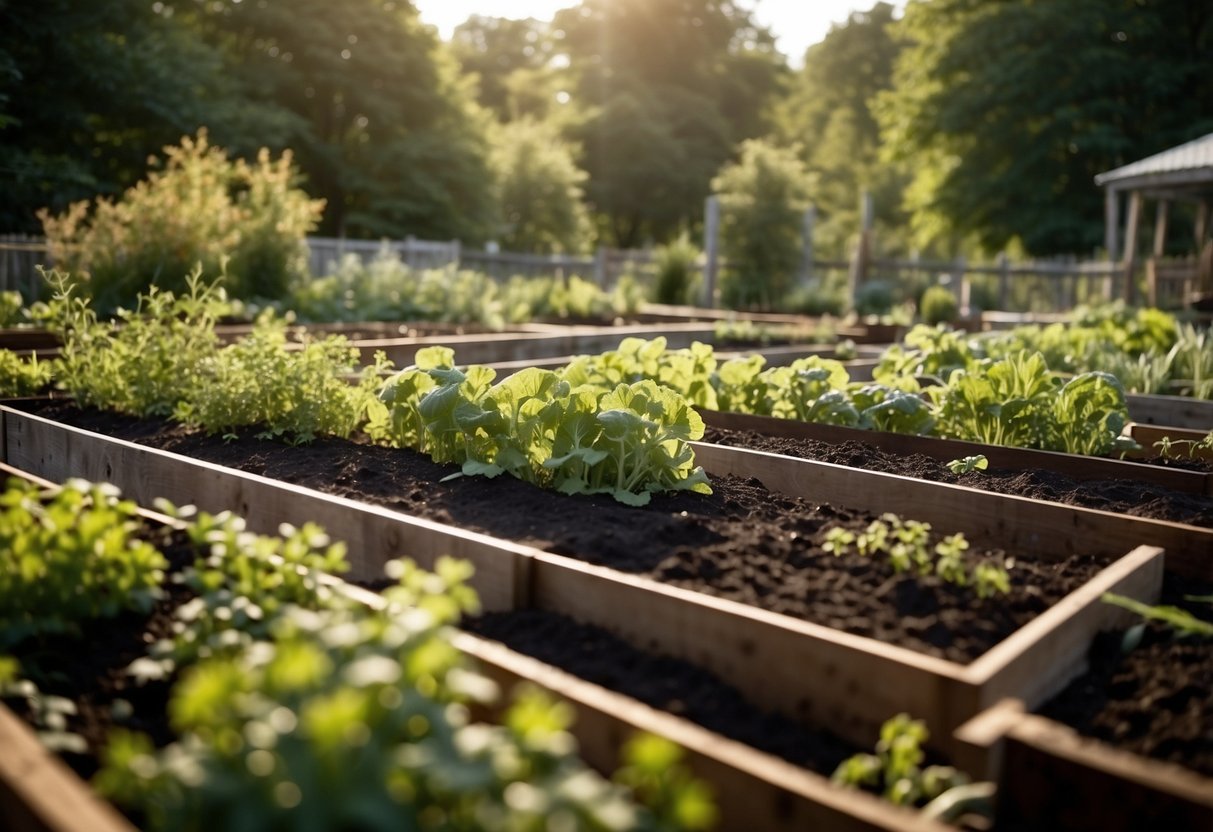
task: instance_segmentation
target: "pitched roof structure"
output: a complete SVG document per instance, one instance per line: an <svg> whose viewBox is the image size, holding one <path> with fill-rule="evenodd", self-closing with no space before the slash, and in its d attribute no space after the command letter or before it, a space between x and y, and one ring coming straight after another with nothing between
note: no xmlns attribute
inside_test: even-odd
<svg viewBox="0 0 1213 832"><path fill-rule="evenodd" d="M1096 185L1118 190L1188 187L1207 185L1213 190L1213 133L1204 136L1121 167L1100 174L1095 177Z"/></svg>

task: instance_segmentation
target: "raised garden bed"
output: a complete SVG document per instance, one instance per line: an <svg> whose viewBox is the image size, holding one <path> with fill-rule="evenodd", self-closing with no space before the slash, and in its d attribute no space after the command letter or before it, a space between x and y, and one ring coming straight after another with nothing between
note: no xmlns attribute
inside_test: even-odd
<svg viewBox="0 0 1213 832"><path fill-rule="evenodd" d="M985 456L993 469L1029 470L1036 469L1053 472L1075 481L1124 480L1155 484L1169 490L1201 495L1213 495L1213 469L1202 470L1202 466L1182 467L989 445L979 443L866 430L754 415L704 410L701 414L708 428L728 432L751 432L762 436L795 441L765 446L752 445L759 450L779 450L797 456L809 453L818 455L826 451L821 444L859 443L896 456L920 455L942 463L980 454ZM729 439L728 434L720 434L730 445L759 440L740 436ZM977 485L989 473L982 473L964 480L966 485ZM943 472L938 468L926 471L928 478L936 479ZM798 453L795 442L807 440ZM1210 520L1213 524L1213 502L1209 502ZM1143 434L1139 442L1145 446L1147 437Z"/></svg>
<svg viewBox="0 0 1213 832"><path fill-rule="evenodd" d="M631 698L585 681L497 644L466 633L455 636L456 647L476 659L485 673L507 689L523 680L575 705L579 717L573 728L584 759L605 772L618 767L621 743L639 730L654 733L683 745L689 769L712 786L720 813L720 828L790 829L812 824L830 828L884 830L915 829L938 832L945 828L863 793L837 788L819 776L672 715L653 710ZM4 738L6 754L0 756L0 805L5 811L6 829L60 830L67 832L127 832L131 825L96 797L34 739L30 731L0 705L0 738ZM372 606L380 602L376 596L347 587L344 591ZM826 764L846 748L836 743L824 753ZM130 628L121 621L105 625L102 630ZM702 675L689 677L699 686L712 680ZM119 656L117 668L130 659Z"/></svg>
<svg viewBox="0 0 1213 832"><path fill-rule="evenodd" d="M1070 574L1066 586L1082 588L1042 615L1047 603L1022 606L1018 623L989 613L1003 604L972 610L950 628L970 628L968 654L930 644L954 610L937 606L957 597L931 585L923 592L879 574L867 578L894 602L890 623L845 620L867 614L857 607L818 624L785 614L810 615L816 608L783 587L813 588L773 564L813 549L806 542L825 520L846 519L847 513L822 509L726 479L712 498L686 494L658 500L642 511L595 498L557 498L518 482L469 479L438 483L449 470L409 452L323 440L303 450L249 438L226 444L173 429L162 440L192 454L217 454L252 469L360 498L356 502L90 433L8 410L4 413L7 457L53 478L74 474L115 481L138 499L158 495L208 508L233 507L263 527L315 519L351 543L357 574L374 577L382 560L403 548L423 561L448 551L473 561L480 572L475 583L489 610L545 609L605 627L635 643L686 659L734 682L756 703L808 722L826 722L852 741L867 742L884 719L902 709L924 718L942 744L954 727L1006 694L1038 701L1078 672L1090 636L1122 615L1097 599L1111 589L1149 600L1157 593L1162 564L1158 550L1144 547L1113 563L1129 547L1122 541L1105 545L1098 562L1083 554L1060 568L1049 565L1047 553L1031 575ZM366 504L365 499L517 540L511 544ZM164 425L127 421L143 441L153 441ZM925 603L908 623L896 609L901 595L908 604ZM827 624L902 641L903 647L842 631ZM565 554L612 564L616 570L583 564ZM984 618L1003 620L1001 635L988 631ZM853 579L845 570L834 577L839 586ZM1014 637L988 649L1029 618ZM717 598L680 587L697 587L724 597ZM408 480L401 466L422 471ZM618 567L650 577L624 576ZM1084 584L1104 564L1112 565Z"/></svg>
<svg viewBox="0 0 1213 832"><path fill-rule="evenodd" d="M1126 399L1130 418L1137 423L1171 426L1206 432L1213 429L1213 402L1178 396L1127 394Z"/></svg>

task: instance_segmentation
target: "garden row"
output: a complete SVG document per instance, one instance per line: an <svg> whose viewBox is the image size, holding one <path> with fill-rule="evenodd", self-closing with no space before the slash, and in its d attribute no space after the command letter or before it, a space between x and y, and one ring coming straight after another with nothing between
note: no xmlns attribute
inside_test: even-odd
<svg viewBox="0 0 1213 832"><path fill-rule="evenodd" d="M331 421L362 426L402 449L328 437L296 448L252 434L284 432L255 418L222 426L225 442L159 419L133 419L52 402L2 412L5 459L54 479L75 475L118 482L142 502L158 497L246 513L255 528L318 519L352 545L354 578L375 582L386 559L407 553L432 566L444 552L471 560L487 614L467 625L608 686L785 759L762 776L780 781L773 793L747 764L738 775L698 771L717 786L723 818L751 817L754 795L778 794L768 809L771 828L788 828L787 806L838 827L910 828L910 817L829 786L823 779L842 759L829 748L869 749L882 724L902 711L923 720L931 748L985 779L1037 737L1002 699L1010 696L1034 708L1082 672L1097 631L1126 621L1122 610L1100 600L1107 590L1146 604L1209 591L1213 532L1194 524L1137 518L776 454L698 443L703 423L678 395L653 384L673 379L694 399L709 389L665 372L709 357L702 349L653 350L656 378L611 377L622 350L577 364L561 374L526 368L497 384L485 368L454 369L447 350L412 353L419 366L392 377L376 414L367 393L380 385L372 373L355 387L339 382L308 347L266 366L264 343L235 349L214 390L180 408L190 355L169 343L150 356L140 375L111 363L67 365L89 402L145 415L222 413L260 392L238 373L280 381L295 404L286 439L329 434L314 408L352 404L358 412ZM592 638L611 641L620 668L678 660L731 685L749 704L746 718L713 719L697 710L703 679L681 692L643 693L645 672L597 674L577 645ZM1206 822L1208 779L1132 759L1125 788L1155 790L1155 778L1179 785L1149 799L1179 827ZM1021 766L1007 764L1000 773L999 824L1055 816L1073 798L1065 776L1025 786ZM1192 694L1176 695L1176 734L1149 753L1174 756L1205 775L1198 744L1208 716L1183 711ZM886 784L889 797L911 803L937 789L940 775L909 752L908 770ZM788 721L773 733L797 739L792 750L742 729L758 707ZM909 722L892 722L879 764L907 756L890 753L923 739ZM1177 477L1172 492L1208 504L1207 489ZM852 780L880 779L871 758L857 758ZM1102 776L1084 762L1071 776L1095 789ZM1136 739L1144 750L1158 739L1152 726ZM804 369L810 376L832 368L812 359ZM530 483L560 487L575 497L537 490ZM1118 766L1097 750L1095 769Z"/></svg>

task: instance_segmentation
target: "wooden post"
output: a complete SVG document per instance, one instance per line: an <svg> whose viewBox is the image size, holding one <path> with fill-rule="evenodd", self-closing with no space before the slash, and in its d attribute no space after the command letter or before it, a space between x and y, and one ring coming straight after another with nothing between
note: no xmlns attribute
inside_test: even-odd
<svg viewBox="0 0 1213 832"><path fill-rule="evenodd" d="M813 278L813 233L816 215L815 205L810 204L803 214L802 237L803 252L802 257L801 283L806 286Z"/></svg>
<svg viewBox="0 0 1213 832"><path fill-rule="evenodd" d="M703 307L708 308L714 308L716 304L715 300L718 271L718 240L720 217L719 198L713 195L707 198L705 204L705 216L704 239L705 262L703 294Z"/></svg>
<svg viewBox="0 0 1213 832"><path fill-rule="evenodd" d="M1115 189L1108 187L1105 192L1105 247L1107 254L1107 259L1111 262L1115 262L1118 258L1119 195Z"/></svg>
<svg viewBox="0 0 1213 832"><path fill-rule="evenodd" d="M860 206L860 215L861 225L859 237L851 262L848 277L848 290L853 306L855 301L859 287L866 282L870 259L871 231L873 216L873 202L870 192L864 190L861 195Z"/></svg>
<svg viewBox="0 0 1213 832"><path fill-rule="evenodd" d="M1124 289L1124 298L1127 304L1132 305L1135 299L1135 287L1134 274L1136 266L1136 256L1138 227L1141 211L1142 198L1140 191L1133 191L1130 196L1124 236L1125 244L1122 262L1122 266Z"/></svg>
<svg viewBox="0 0 1213 832"><path fill-rule="evenodd" d="M601 288L607 288L606 252L604 247L600 246L595 249L594 267L595 283Z"/></svg>
<svg viewBox="0 0 1213 832"><path fill-rule="evenodd" d="M1163 257L1165 249L1165 240L1168 222L1169 204L1167 200L1163 199L1158 202L1157 214L1154 233L1153 246L1153 257L1158 258Z"/></svg>
<svg viewBox="0 0 1213 832"><path fill-rule="evenodd" d="M998 291L999 299L999 309L1006 312L1009 308L1010 292L1010 271L1009 260L1006 250L1000 252L997 258L997 266L999 270L999 287Z"/></svg>

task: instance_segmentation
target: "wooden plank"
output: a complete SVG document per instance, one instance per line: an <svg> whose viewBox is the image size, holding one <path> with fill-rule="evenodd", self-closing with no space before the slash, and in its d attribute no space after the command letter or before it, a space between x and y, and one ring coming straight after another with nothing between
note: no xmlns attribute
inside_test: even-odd
<svg viewBox="0 0 1213 832"><path fill-rule="evenodd" d="M478 660L483 671L505 689L525 680L574 705L577 717L572 729L584 760L602 772L612 772L619 764L619 749L628 737L638 732L648 732L670 739L684 748L684 762L694 775L709 783L720 814L718 829L757 832L813 829L848 830L914 830L943 832L949 829L865 793L836 787L825 778L702 728L686 720L661 712L491 642L459 633L455 645Z"/></svg>
<svg viewBox="0 0 1213 832"><path fill-rule="evenodd" d="M735 685L750 701L807 724L828 725L835 733L861 745L870 745L884 720L903 710L927 721L936 737L945 739L952 728L978 711L976 690L964 679L962 666L910 650L742 604L620 573L556 555L541 554L532 566L532 605L602 627L641 647L681 658L706 669Z"/></svg>
<svg viewBox="0 0 1213 832"><path fill-rule="evenodd" d="M760 432L767 435L795 439L806 439L836 444L853 441L876 447L886 452L900 455L921 454L943 462L980 454L985 455L991 467L1021 470L1036 469L1055 471L1077 481L1124 479L1153 483L1172 490L1196 494L1213 494L1213 474L1136 462L1028 449L994 446L974 442L899 434L746 414L701 410L705 424L719 429Z"/></svg>
<svg viewBox="0 0 1213 832"><path fill-rule="evenodd" d="M1082 737L1066 727L1031 714L1011 722L1006 737L999 784L998 821L1019 824L1018 828L1066 829L1075 832L1137 832L1141 830L1187 830L1205 832L1213 828L1213 780L1172 764L1140 757Z"/></svg>
<svg viewBox="0 0 1213 832"><path fill-rule="evenodd" d="M58 483L72 476L115 483L129 498L147 506L160 496L180 505L193 504L208 512L231 510L244 517L253 531L274 534L283 521L298 526L310 521L324 526L332 536L349 544L350 579L373 580L382 577L383 562L394 557L409 556L428 568L443 554L470 560L477 570L471 581L487 610L512 610L526 589L531 548L386 509L120 440L105 437L4 407L5 462Z"/></svg>
<svg viewBox="0 0 1213 832"><path fill-rule="evenodd" d="M1126 429L1128 434L1143 448L1139 451L1130 453L1130 455L1150 457L1163 455L1163 443L1156 447L1156 443L1177 442L1185 443L1172 448L1170 453L1165 455L1178 459L1192 458L1213 462L1213 448L1195 448L1194 445L1203 441L1210 431L1131 423Z"/></svg>
<svg viewBox="0 0 1213 832"><path fill-rule="evenodd" d="M642 325L611 327L565 327L563 332L528 332L503 335L457 335L402 339L376 339L352 342L360 351L362 363L370 363L377 352L384 352L399 368L412 364L417 350L429 346L447 346L454 349L456 360L462 364L510 361L531 358L547 358L572 354L597 353L617 348L621 340L627 337L655 338L665 336L671 349L687 347L695 340L711 342L715 332L713 325L691 324Z"/></svg>
<svg viewBox="0 0 1213 832"><path fill-rule="evenodd" d="M0 826L7 832L134 832L134 827L110 805L98 797L56 756L42 745L33 731L0 703L0 822Z"/></svg>
<svg viewBox="0 0 1213 832"><path fill-rule="evenodd" d="M1071 555L1106 556L1137 544L1156 545L1167 550L1166 570L1202 580L1213 580L1213 530L1187 525L1053 503L878 472L864 471L834 464L693 442L697 462L710 474L758 478L769 490L874 513L891 512L932 524L943 532L963 531L972 543L1031 553L1044 558L1059 558Z"/></svg>
<svg viewBox="0 0 1213 832"><path fill-rule="evenodd" d="M1126 399L1130 419L1137 423L1164 425L1207 432L1213 429L1213 401L1202 400L1181 396L1127 394Z"/></svg>
<svg viewBox="0 0 1213 832"><path fill-rule="evenodd" d="M1133 620L1134 613L1102 602L1105 593L1115 593L1156 604L1161 594L1164 569L1164 552L1157 547L1140 546L1104 570L965 668L965 674L981 691L982 708L1014 695L1032 706L1047 700L1085 670L1087 649L1097 633Z"/></svg>

